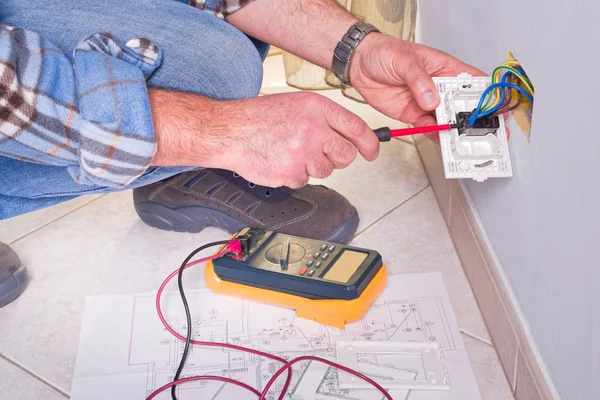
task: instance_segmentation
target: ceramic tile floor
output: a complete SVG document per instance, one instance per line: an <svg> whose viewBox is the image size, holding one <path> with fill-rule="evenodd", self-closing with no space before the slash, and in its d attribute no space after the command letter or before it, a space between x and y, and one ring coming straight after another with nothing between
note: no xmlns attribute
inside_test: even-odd
<svg viewBox="0 0 600 400"><path fill-rule="evenodd" d="M68 397L74 369L85 296L108 293L131 293L155 290L167 272L180 262L181 257L203 242L226 238L227 234L217 229L209 229L199 234L184 234L161 231L147 227L138 219L132 205L131 192L122 192L103 196L82 198L52 208L0 222L0 239L11 244L27 265L31 280L26 292L16 301L0 310L0 399L59 399ZM358 207L362 220L354 244L379 249L393 274L440 271L444 277L480 390L483 400L503 400L513 398L468 282L463 272L413 142L395 140L382 146L379 159L370 164L360 159L350 167L323 181L349 198ZM390 121L367 106L345 99L337 90L323 93L359 114L371 124L388 125ZM285 91L280 57L269 57L265 67L265 93ZM190 270L187 280L192 288L202 281L201 270Z"/></svg>

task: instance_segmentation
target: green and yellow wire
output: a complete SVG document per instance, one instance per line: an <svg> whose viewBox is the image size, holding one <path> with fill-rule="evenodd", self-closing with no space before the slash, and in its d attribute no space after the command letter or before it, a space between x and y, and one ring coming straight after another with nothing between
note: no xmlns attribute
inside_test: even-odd
<svg viewBox="0 0 600 400"><path fill-rule="evenodd" d="M533 98L534 94L534 91L532 83L528 78L513 67L520 64L515 60L507 60L498 67L492 72L492 84L499 83L501 80L501 70L505 70L515 75L521 81L523 89L527 91ZM498 88L489 94L481 110L483 112L497 106L500 101L503 89Z"/></svg>

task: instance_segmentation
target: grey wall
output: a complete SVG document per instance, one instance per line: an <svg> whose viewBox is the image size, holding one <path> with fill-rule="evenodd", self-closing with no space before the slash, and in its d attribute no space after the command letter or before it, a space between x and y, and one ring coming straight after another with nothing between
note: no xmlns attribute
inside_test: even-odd
<svg viewBox="0 0 600 400"><path fill-rule="evenodd" d="M600 162L600 107L598 81L600 58L600 1L518 0L420 0L421 42L451 53L489 73L506 58L509 50L515 54L534 83L536 92L531 143L527 142L517 126L512 123L510 144L515 178L503 180L489 180L483 183L466 182L466 186L501 264L518 306L560 397L566 400L600 399Z"/></svg>

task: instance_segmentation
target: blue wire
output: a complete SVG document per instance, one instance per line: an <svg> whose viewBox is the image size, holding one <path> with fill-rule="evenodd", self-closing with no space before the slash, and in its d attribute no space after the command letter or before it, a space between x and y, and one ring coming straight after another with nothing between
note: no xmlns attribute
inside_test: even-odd
<svg viewBox="0 0 600 400"><path fill-rule="evenodd" d="M481 96L479 103L473 115L468 120L471 127L477 119L484 116L489 115L487 110L485 113L481 114L480 113L483 103L490 91L496 88L509 88L514 89L522 93L526 97L533 103L533 97L522 88L519 86L503 82L488 86Z"/></svg>
<svg viewBox="0 0 600 400"><path fill-rule="evenodd" d="M484 101L491 90L501 85L501 83L497 83L499 84L494 84L487 87L484 91L480 98L478 105L475 110L472 116L468 118L469 126L472 126L478 117L484 102Z"/></svg>
<svg viewBox="0 0 600 400"><path fill-rule="evenodd" d="M503 104L505 100L506 95L505 97L506 92L505 90L501 90L501 97L499 102L496 106L489 110L488 110L481 114L478 114L478 118L480 118L491 114L495 112L502 107ZM506 84L509 76L513 74L509 72L505 74L504 75L501 82L502 84Z"/></svg>

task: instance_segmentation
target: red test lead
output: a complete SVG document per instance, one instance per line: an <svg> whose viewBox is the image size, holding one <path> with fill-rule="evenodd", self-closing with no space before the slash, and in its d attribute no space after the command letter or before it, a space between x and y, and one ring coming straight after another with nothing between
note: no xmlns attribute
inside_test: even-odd
<svg viewBox="0 0 600 400"><path fill-rule="evenodd" d="M394 137L407 136L411 135L427 133L431 133L453 129L458 128L460 124L443 124L445 125L440 125L417 127L391 130L390 128L386 127L375 129L374 132L378 138L380 142L385 142L389 141Z"/></svg>

